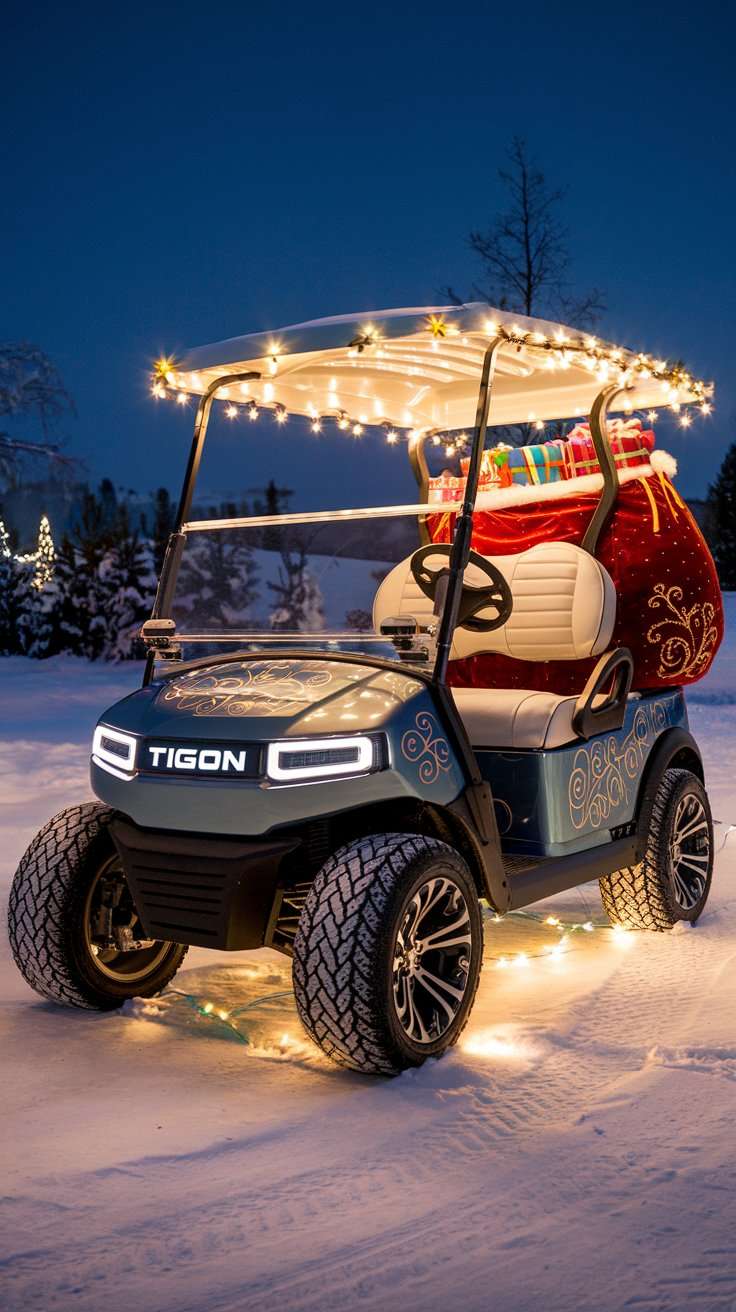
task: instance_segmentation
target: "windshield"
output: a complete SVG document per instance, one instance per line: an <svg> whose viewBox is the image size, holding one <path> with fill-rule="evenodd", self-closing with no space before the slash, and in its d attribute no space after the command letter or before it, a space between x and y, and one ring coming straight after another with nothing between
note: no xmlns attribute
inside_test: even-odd
<svg viewBox="0 0 736 1312"><path fill-rule="evenodd" d="M434 624L431 601L425 598L412 609L420 611L415 634L404 613L412 608L398 602L409 574L408 559L427 537L422 531L429 507L421 504L285 514L192 519L185 527L186 536L171 613L186 658L204 655L211 649L244 648L305 648L361 651L389 659L429 663ZM398 586L384 590L376 607L376 597L385 578L396 569ZM390 622L398 609L405 621L400 634Z"/></svg>

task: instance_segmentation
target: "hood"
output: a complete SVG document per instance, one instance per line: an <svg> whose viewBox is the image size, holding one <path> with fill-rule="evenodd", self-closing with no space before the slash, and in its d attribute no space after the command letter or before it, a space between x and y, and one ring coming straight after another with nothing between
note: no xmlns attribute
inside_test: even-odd
<svg viewBox="0 0 736 1312"><path fill-rule="evenodd" d="M318 658L240 658L183 671L128 697L101 718L130 732L175 738L261 741L268 739L377 729L390 718L397 708L423 690L423 683L402 669L384 670L367 664Z"/></svg>

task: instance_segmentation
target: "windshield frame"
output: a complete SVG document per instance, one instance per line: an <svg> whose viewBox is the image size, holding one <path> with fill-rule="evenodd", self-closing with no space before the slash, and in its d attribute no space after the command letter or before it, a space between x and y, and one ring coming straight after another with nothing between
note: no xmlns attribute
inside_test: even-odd
<svg viewBox="0 0 736 1312"><path fill-rule="evenodd" d="M192 533L253 526L264 527L287 524L350 521L357 518L419 516L419 542L423 542L429 508L423 471L422 434L410 443L410 458L423 499L420 504L331 511L298 512L269 516L252 516L214 520L189 520L213 402L219 389L261 377L259 373L250 371L240 374L225 374L213 380L200 400L174 528L166 548L152 613L151 621L170 621L177 581L187 536ZM502 335L492 338L485 352L479 383L477 410L462 501L442 506L456 514L447 573L447 584L439 618L432 682L444 685L457 620L464 573L469 558L475 505L478 493L481 459L485 444L495 363L506 338ZM600 533L612 512L618 490L618 477L605 422L608 407L624 386L608 384L597 396L590 414L591 435L604 479L602 494L582 546L594 555ZM284 650L288 640L302 636L294 633L257 633L251 634L215 633L188 636L191 642L260 642L260 651ZM312 643L325 642L324 655L338 655L330 642L361 642L361 633L303 634L304 654L315 655L319 649ZM143 685L152 682L157 654L162 645L149 641ZM381 641L380 635L365 635L366 644ZM187 641L187 635L182 633L179 640Z"/></svg>

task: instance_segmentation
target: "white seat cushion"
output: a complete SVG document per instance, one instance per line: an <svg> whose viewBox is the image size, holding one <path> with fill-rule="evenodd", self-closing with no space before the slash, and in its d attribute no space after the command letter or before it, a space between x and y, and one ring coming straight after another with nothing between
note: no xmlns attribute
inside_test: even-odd
<svg viewBox="0 0 736 1312"><path fill-rule="evenodd" d="M515 599L512 614L504 625L492 632L475 632L459 627L455 630L451 654L453 660L480 653L501 653L516 659L532 661L569 661L600 654L607 649L614 627L616 611L616 591L609 575L596 559L576 545L565 542L542 543L519 554L487 557L504 575ZM412 615L425 625L433 619L432 602L422 594L411 573L411 556L396 566L380 584L374 603L374 624L378 631L381 621L391 616ZM466 572L467 583L487 586L489 580L472 564ZM432 569L447 566L446 557L428 560Z"/></svg>
<svg viewBox="0 0 736 1312"><path fill-rule="evenodd" d="M453 688L452 693L472 745L476 748L522 748L550 749L568 744L577 738L571 723L578 697L565 697L546 692L523 690L469 688Z"/></svg>

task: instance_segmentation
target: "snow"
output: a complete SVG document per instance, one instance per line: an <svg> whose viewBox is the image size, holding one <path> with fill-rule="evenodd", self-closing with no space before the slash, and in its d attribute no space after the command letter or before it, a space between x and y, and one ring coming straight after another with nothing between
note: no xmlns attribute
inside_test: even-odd
<svg viewBox="0 0 736 1312"><path fill-rule="evenodd" d="M712 899L699 927L667 935L615 933L606 929L595 884L496 923L487 918L484 968L476 1007L460 1046L443 1059L387 1083L331 1068L300 1031L290 989L288 960L268 951L230 955L192 950L170 994L112 1015L73 1013L40 1001L17 974L4 939L0 947L3 1109L0 1172L0 1304L15 1309L214 1312L361 1308L525 1312L723 1310L736 1306L734 1102L736 1094L736 831L736 760L736 595L727 597L727 640L711 674L688 694L692 728L704 752L719 851ZM67 657L39 663L12 657L0 662L0 880L3 900L24 845L54 810L88 795L87 756L92 726L100 710L137 684L140 668L94 666Z"/></svg>

